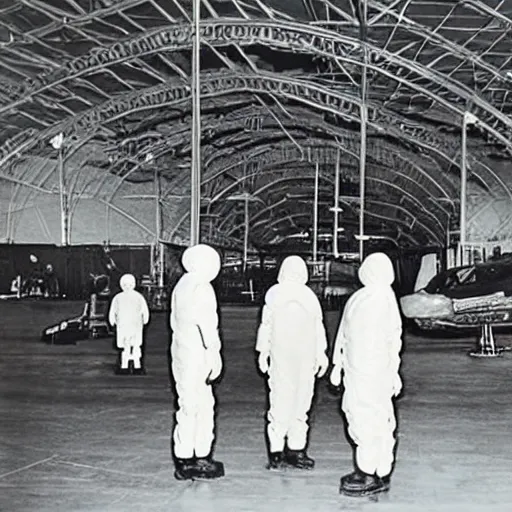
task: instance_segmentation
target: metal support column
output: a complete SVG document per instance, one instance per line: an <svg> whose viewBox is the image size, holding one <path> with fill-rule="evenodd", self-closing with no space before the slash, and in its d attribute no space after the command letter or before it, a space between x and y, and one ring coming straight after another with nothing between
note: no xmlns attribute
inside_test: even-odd
<svg viewBox="0 0 512 512"><path fill-rule="evenodd" d="M164 246L161 242L162 225L161 202L161 194L160 175L157 169L155 169L154 174L155 210L155 245L156 255L155 259L157 263L157 280L159 288L164 286Z"/></svg>
<svg viewBox="0 0 512 512"><path fill-rule="evenodd" d="M59 184L60 207L61 241L61 245L66 246L69 242L69 235L68 231L69 229L68 222L69 224L68 211L68 201L66 189L64 162L64 150L63 146L64 142L64 136L62 132L50 139L51 146L58 151L58 162Z"/></svg>
<svg viewBox="0 0 512 512"><path fill-rule="evenodd" d="M339 194L340 164L340 151L338 148L337 152L335 168L335 176L334 199L334 205L333 242L333 257L336 258L339 256L338 245L339 218L340 209L339 208Z"/></svg>
<svg viewBox="0 0 512 512"><path fill-rule="evenodd" d="M64 169L64 164L63 151L61 146L58 151L59 180L59 184L61 224L61 244L64 246L68 244L68 228L67 207L66 186L65 182Z"/></svg>
<svg viewBox="0 0 512 512"><path fill-rule="evenodd" d="M461 155L461 169L460 204L460 218L459 253L459 265L465 265L465 248L467 241L467 226L466 228L467 202L467 129L468 119L466 113L463 117L462 128Z"/></svg>
<svg viewBox="0 0 512 512"><path fill-rule="evenodd" d="M192 70L192 150L191 175L191 193L190 216L190 246L200 243L200 212L201 192L200 188L201 182L201 118L200 95L200 34L201 0L194 0L193 5L194 36L193 43Z"/></svg>
<svg viewBox="0 0 512 512"><path fill-rule="evenodd" d="M315 167L314 195L313 225L313 262L316 263L318 255L318 206L319 184L319 164L320 163L316 162Z"/></svg>
<svg viewBox="0 0 512 512"><path fill-rule="evenodd" d="M364 257L364 222L365 200L366 149L367 135L367 74L368 52L366 45L367 35L367 0L362 0L360 4L361 13L360 18L360 36L363 52L363 61L361 81L361 97L360 120L360 152L359 165L360 187L359 234L359 255L361 262Z"/></svg>
<svg viewBox="0 0 512 512"><path fill-rule="evenodd" d="M249 229L249 194L246 194L244 202L244 234L243 257L243 274L245 274L247 267L248 251Z"/></svg>

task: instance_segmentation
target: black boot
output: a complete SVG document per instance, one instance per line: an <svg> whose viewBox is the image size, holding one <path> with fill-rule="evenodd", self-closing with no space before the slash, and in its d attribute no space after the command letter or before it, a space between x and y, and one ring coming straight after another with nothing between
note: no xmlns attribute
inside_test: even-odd
<svg viewBox="0 0 512 512"><path fill-rule="evenodd" d="M383 480L375 475L370 475L357 470L352 473L342 477L340 483L340 493L347 496L358 497L368 496L389 490L389 478L387 479L388 483L387 486Z"/></svg>
<svg viewBox="0 0 512 512"><path fill-rule="evenodd" d="M189 480L194 478L195 460L194 458L188 458L184 459L176 458L175 461L175 471L174 475L177 480Z"/></svg>
<svg viewBox="0 0 512 512"><path fill-rule="evenodd" d="M315 465L315 461L311 458L307 456L305 449L301 450L292 450L288 449L285 453L285 462L290 465L298 469L303 469L308 470L313 469Z"/></svg>
<svg viewBox="0 0 512 512"><path fill-rule="evenodd" d="M120 365L116 367L115 372L116 375L129 375L130 373L130 372L129 368L122 368Z"/></svg>
<svg viewBox="0 0 512 512"><path fill-rule="evenodd" d="M267 466L267 469L272 470L284 469L285 466L284 461L283 452L271 452L269 456L269 462Z"/></svg>
<svg viewBox="0 0 512 512"><path fill-rule="evenodd" d="M390 475L388 475L384 477L380 477L380 479L384 487L383 491L388 491L390 488Z"/></svg>
<svg viewBox="0 0 512 512"><path fill-rule="evenodd" d="M201 458L197 458L193 469L193 478L202 479L215 479L224 476L224 464L221 462L213 460L211 457L203 457Z"/></svg>

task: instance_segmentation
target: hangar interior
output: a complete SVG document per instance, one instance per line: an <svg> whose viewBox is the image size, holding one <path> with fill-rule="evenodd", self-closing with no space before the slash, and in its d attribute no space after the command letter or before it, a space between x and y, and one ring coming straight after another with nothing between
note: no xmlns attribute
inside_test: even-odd
<svg viewBox="0 0 512 512"><path fill-rule="evenodd" d="M263 387L254 368L250 378L256 311L255 287L262 293L282 255L297 253L307 258L312 277L325 275L325 262L356 262L367 253L382 249L400 261L401 292L413 293L421 256L435 252L438 270L489 259L497 247L502 254L512 252L512 180L510 176L512 116L512 2L503 0L4 0L0 1L0 292L7 296L16 273L30 273L31 254L41 263L52 262L71 298L80 300L90 274L101 271L111 257L142 279L154 298L155 314L148 335L148 357L155 369L143 380L118 383L108 370L113 354L108 340L93 339L67 348L39 344L41 329L80 308L78 301L1 301L5 355L2 360L4 412L15 410L8 423L5 456L0 463L3 510L163 510L175 508L263 510L256 493L267 497L271 507L339 507L336 484L340 460L348 464L349 452L337 423L336 400L321 387L314 445L327 462L316 480L293 476L277 481L245 462L243 450L259 455L264 445L239 433L262 434L262 418L249 418L253 408L263 407ZM404 368L411 392L404 396L404 450L395 497L380 506L400 510L465 503L465 510L484 510L484 504L504 505L512 496L499 482L507 475L504 439L511 392L505 385L507 357L477 361L464 357L475 336L432 338L408 332ZM227 372L219 388L221 425L226 435L219 445L235 475L216 488L200 485L183 489L169 479L165 441L172 420L168 392L166 309L167 292L179 275L179 256L185 247L200 241L218 248L226 268L234 271L222 280ZM337 323L339 302L326 314L331 340ZM486 453L466 452L476 439L485 440ZM259 385L262 389L252 402L244 393ZM477 464L480 482L462 466ZM432 384L431 373L441 366L447 371ZM257 482L257 491L244 488L244 479ZM113 429L133 420L133 431ZM249 302L250 309L226 305L233 302ZM468 312L469 302L458 302L459 313ZM482 481L494 489L476 494ZM484 324L506 322L496 314ZM103 387L117 387L113 398ZM109 449L108 440L124 431Z"/></svg>

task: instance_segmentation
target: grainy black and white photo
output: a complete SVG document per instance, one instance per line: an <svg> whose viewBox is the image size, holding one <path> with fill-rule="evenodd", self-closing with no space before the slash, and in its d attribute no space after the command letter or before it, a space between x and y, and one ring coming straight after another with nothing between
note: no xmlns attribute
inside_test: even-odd
<svg viewBox="0 0 512 512"><path fill-rule="evenodd" d="M512 0L0 0L0 512L340 512L511 512L512 506Z"/></svg>

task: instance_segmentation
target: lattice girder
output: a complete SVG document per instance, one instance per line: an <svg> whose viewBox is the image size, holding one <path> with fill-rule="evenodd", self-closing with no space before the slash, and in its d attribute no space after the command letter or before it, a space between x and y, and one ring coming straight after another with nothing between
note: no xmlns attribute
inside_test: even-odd
<svg viewBox="0 0 512 512"><path fill-rule="evenodd" d="M231 92L246 92L250 91L267 93L301 102L307 97L305 103L320 110L327 111L350 120L357 120L359 113L359 99L340 94L306 81L286 79L271 73L264 76L249 75L241 76L230 72L215 74L207 77L202 81L203 94L207 96L227 95ZM36 146L39 141L48 140L54 135L62 131L66 133L81 128L85 130L93 125L97 126L124 116L128 111L160 108L187 101L189 97L189 87L184 85L164 89L160 86L142 92L138 91L130 96L111 101L99 108L92 109L89 113L84 114L74 121L68 121L58 126L44 130L37 135L32 129L22 134L16 144L8 142L0 160L0 169L16 155ZM383 133L391 134L399 140L404 139L422 150L430 150L440 155L453 165L457 165L452 156L457 154L459 144L456 138L445 133L445 137L431 129L403 123L396 127L397 123L401 120L400 116L384 111L376 105L372 105L369 110L369 126ZM90 133L86 131L82 135L91 137Z"/></svg>
<svg viewBox="0 0 512 512"><path fill-rule="evenodd" d="M229 132L237 130L250 136L264 138L272 130L283 134L281 127L273 116L279 115L279 108L254 110L252 117L250 108L244 108L219 118L214 116L206 117L203 121L202 128L203 136L202 143L205 147L203 153L204 161L203 181L208 179L211 170L215 170L214 160L208 157L212 149L207 146L210 139L221 137L223 131ZM426 156L396 146L384 140L374 140L369 137L367 146L370 158L377 162L382 161L385 166L402 168L406 162L409 167L408 173L427 187L437 190L433 193L445 195L447 190L455 195L457 178L451 178L437 166L435 162ZM112 155L112 164L110 171L117 174L117 164L131 163L131 167L122 175L128 178L145 164L147 156L151 154L156 159L163 155L174 156L178 146L183 150L179 158L183 161L183 151L191 150L189 142L191 133L187 123L183 124L169 136L157 134L145 136L143 142L118 143L111 149L107 148L106 153ZM321 117L313 114L305 109L293 107L288 110L293 119L283 118L278 122L286 128L300 124L304 129L323 132L337 139L344 148L353 153L359 152L360 134L332 126ZM172 183L177 186L181 185L180 178L186 182L188 176L185 172L177 175ZM258 119L258 130L245 132L247 125L255 119ZM241 135L232 137L230 144L234 144Z"/></svg>
<svg viewBox="0 0 512 512"><path fill-rule="evenodd" d="M372 196L376 197L380 196L383 199L388 198L385 203L413 218L424 231L427 232L432 241L440 242L445 228L419 200L396 185L388 181L378 177L368 175L366 182L367 191L369 196L365 202L373 203ZM299 176L279 178L267 184L252 193L256 196L261 195L263 191L267 191L271 190L280 197L287 191L289 183L299 179L304 183L309 183L309 200L312 204L313 196L313 189L314 175L311 171L308 173L303 173ZM404 205L404 198L408 199L415 209L413 214L408 207ZM310 209L312 213L312 205Z"/></svg>
<svg viewBox="0 0 512 512"><path fill-rule="evenodd" d="M361 49L360 42L353 38L315 26L265 20L234 20L216 19L202 22L201 35L205 43L214 46L236 44L241 46L258 43L281 50L310 53L327 58L341 59L360 66ZM512 121L489 103L486 99L474 94L472 90L438 72L372 45L367 45L370 59L369 68L375 72L387 74L389 78L405 83L414 90L434 99L460 115L468 104L474 105L472 112L480 118L482 127L507 145L512 128ZM128 60L164 50L190 49L193 38L193 27L189 25L175 25L170 27L160 28L112 45L108 48L98 48L86 55L65 63L56 70L38 77L15 92L11 103L0 108L0 114L21 104L28 99L68 80L103 69L107 66L122 63ZM450 94L449 100L444 100L440 94L435 95L428 89L415 85L419 79L444 89ZM502 81L507 81L507 77L494 69L494 77ZM459 97L458 106L452 103L453 96ZM413 75L401 79L404 70ZM491 66L486 66L486 71L493 71Z"/></svg>
<svg viewBox="0 0 512 512"><path fill-rule="evenodd" d="M401 198L405 195L415 208L414 213L408 213L409 217L420 217L425 225L425 230L429 235L429 243L442 243L448 212L441 207L435 209L436 215L433 210L438 203L431 204L426 194L424 202L416 198L421 195L416 187L414 195L405 191L394 183L387 183L381 178L371 176L372 169L369 165L370 172L367 182L375 182L382 190L383 186L394 191L395 195L395 202L399 203ZM310 140L312 147L304 147L304 153L309 154L311 165L309 172L301 172L300 177L296 176L288 179L292 181L300 180L309 180L311 188L313 185L313 175L311 170L314 166L315 157L324 163L335 162L337 149L336 144L332 141L329 146L325 141L319 141L316 145L314 140ZM275 155L279 158L269 158L267 166L270 171L278 174L286 171L275 170L275 166L280 162L295 162L301 154L298 148L290 142L276 146L264 146L260 148L266 156ZM217 212L225 216L233 206L226 206L226 201L221 201L226 194L222 193L211 199L210 211L216 211L212 206L216 203L221 204L221 211ZM189 213L187 210L174 225L176 232L188 218ZM329 171L322 170L322 179L327 180L332 184L333 176L332 164ZM407 207L399 207L399 211L410 209L411 204ZM320 142L325 146L319 146ZM231 192L227 189L226 193Z"/></svg>

